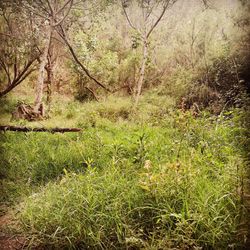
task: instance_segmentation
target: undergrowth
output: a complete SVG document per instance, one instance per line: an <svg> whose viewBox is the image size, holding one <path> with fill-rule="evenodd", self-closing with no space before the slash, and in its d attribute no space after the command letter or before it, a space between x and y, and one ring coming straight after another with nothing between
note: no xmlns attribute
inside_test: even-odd
<svg viewBox="0 0 250 250"><path fill-rule="evenodd" d="M0 178L2 193L1 204L11 204L18 208L17 218L26 237L30 239L30 246L42 245L48 248L133 249L200 249L227 249L239 247L242 241L237 234L237 227L241 221L242 211L240 192L244 170L240 145L244 133L238 124L240 110L233 110L216 117L204 112L196 119L188 112L184 113L177 111L173 112L173 101L169 99L165 101L156 92L151 95L143 97L138 110L133 110L129 101L125 98L120 98L118 102L111 99L95 104L90 102L85 104L73 103L61 107L61 111L57 109L52 110L53 116L50 120L42 121L42 125L52 126L55 120L59 121L67 119L65 124L83 127L82 133L68 134L28 133L24 134L9 132L1 134L1 151ZM36 126L36 122L30 125Z"/></svg>

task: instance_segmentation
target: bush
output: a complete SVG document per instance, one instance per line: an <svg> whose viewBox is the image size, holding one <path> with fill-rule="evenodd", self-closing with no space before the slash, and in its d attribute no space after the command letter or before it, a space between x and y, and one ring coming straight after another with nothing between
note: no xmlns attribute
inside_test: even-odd
<svg viewBox="0 0 250 250"><path fill-rule="evenodd" d="M183 94L180 102L182 102L182 108L187 109L191 109L194 105L198 105L199 109L202 110L207 109L211 112L217 114L226 108L227 109L231 107L238 107L242 105L244 101L243 97L245 90L243 83L243 80L240 79L240 58L237 62L234 57L231 57L223 55L221 57L213 59L212 63L206 68L201 69L192 80L192 82L187 89L185 94Z"/></svg>

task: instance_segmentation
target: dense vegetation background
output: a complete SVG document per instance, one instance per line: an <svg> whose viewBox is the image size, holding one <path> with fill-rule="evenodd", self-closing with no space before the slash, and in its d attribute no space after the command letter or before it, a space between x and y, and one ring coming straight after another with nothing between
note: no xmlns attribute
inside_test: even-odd
<svg viewBox="0 0 250 250"><path fill-rule="evenodd" d="M23 248L53 249L245 249L249 241L249 148L250 36L249 2L242 0L203 1L199 0L124 0L120 1L102 0L87 1L59 0L1 0L0 5L0 94L1 130L7 130L8 126L51 129L56 127L81 128L81 132L71 133L28 132L24 133L1 131L0 158L0 245L5 249Z"/></svg>

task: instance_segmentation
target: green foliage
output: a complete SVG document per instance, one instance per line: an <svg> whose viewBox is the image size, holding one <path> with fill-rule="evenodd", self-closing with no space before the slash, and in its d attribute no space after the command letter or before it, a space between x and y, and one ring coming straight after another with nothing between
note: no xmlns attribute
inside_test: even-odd
<svg viewBox="0 0 250 250"><path fill-rule="evenodd" d="M170 88L164 91L166 92L178 100L177 102L183 109L190 109L197 105L199 110L208 109L211 113L218 114L225 109L232 107L237 107L242 106L245 101L245 94L246 88L244 85L245 81L241 77L241 67L242 63L240 58L235 58L234 56L224 55L223 56L214 58L210 64L195 71L191 71L181 67L176 72L174 75L170 76L167 83Z"/></svg>
<svg viewBox="0 0 250 250"><path fill-rule="evenodd" d="M0 110L1 114L8 113L9 113L13 112L17 104L17 101L12 99L2 98L0 100Z"/></svg>
<svg viewBox="0 0 250 250"><path fill-rule="evenodd" d="M69 15L72 25L65 23L67 35L80 61L87 67L91 74L111 89L121 92L105 97L95 84L87 78L76 64L60 55L62 66L57 67L61 80L61 73L64 69L71 85L75 84L75 98L83 103L72 101L69 93L60 97L53 96L50 119L31 123L27 121L10 121L14 125L57 127L82 127L81 133L65 134L4 132L0 134L1 145L0 152L0 211L6 205L17 210L16 219L24 236L30 243L29 247L40 247L56 249L238 249L244 243L245 233L239 230L244 220L244 210L242 202L246 170L245 166L249 160L249 115L243 104L248 98L242 95L248 80L247 54L242 48L247 46L247 34L242 32L236 35L230 15L219 6L216 12L210 8L198 15L197 6L185 14L174 8L149 39L149 53L143 86L143 93L136 110L133 106L133 99L127 96L133 94L137 82L141 56L141 36L128 30L126 20L118 10L115 1L87 1L83 12L78 4ZM37 26L33 36L25 36L28 31L22 24L17 34L24 42L19 43L18 39L11 45L8 36L3 40L2 51L17 49L22 63L33 53L29 50L41 29ZM18 100L31 100L31 94L24 97L22 91L9 102L1 101L1 109L5 116L3 120L9 122L10 114ZM239 23L239 28L247 27L244 15ZM130 18L138 27L136 10L135 15ZM96 93L100 102L92 102ZM198 113L192 112L195 103ZM9 66L14 69L11 56ZM0 80L6 80L0 71ZM184 113L175 107L182 106ZM36 45L44 42L42 37Z"/></svg>
<svg viewBox="0 0 250 250"><path fill-rule="evenodd" d="M175 119L176 125L175 130L168 127L154 128L146 127L140 132L138 127L126 128L125 132L123 126L117 128L107 127L93 135L86 141L89 148L83 153L87 159L83 173L78 173L61 169L64 174L58 181L49 184L39 192L26 199L20 212L22 222L27 231L32 233L46 244L61 246L83 246L97 249L115 247L146 247L150 245L157 247L174 247L178 245L184 247L208 247L220 248L235 243L233 236L239 219L239 205L237 195L234 191L238 184L237 168L239 168L240 161L230 140L231 128L226 122L215 129L215 124L206 125L206 120L195 121L192 117L181 115ZM86 135L79 138L77 144L85 140ZM93 152L86 157L86 151Z"/></svg>
<svg viewBox="0 0 250 250"><path fill-rule="evenodd" d="M193 72L190 70L188 70L183 67L179 66L180 67L177 67L175 71L165 80L164 85L166 85L166 87L162 89L163 94L165 94L169 95L173 97L177 100L181 99L181 97L186 95L187 90L192 84L194 76L194 72Z"/></svg>
<svg viewBox="0 0 250 250"><path fill-rule="evenodd" d="M33 244L43 244L47 246L62 248L89 247L93 249L109 248L166 248L183 247L224 248L237 243L236 230L240 220L240 211L239 194L235 191L240 188L240 178L244 173L240 149L233 140L232 133L239 137L238 143L243 140L243 132L237 122L233 123L227 117L218 119L211 117L204 113L198 120L188 113L172 112L171 100L167 101L156 92L144 96L138 109L146 113L142 117L130 110L128 99L110 99L100 103L87 103L82 106L78 103L71 103L65 107L66 113L61 113L68 118L67 122L83 123L84 131L76 134L58 134L36 133L18 134L9 132L1 135L2 147L0 167L2 194L1 203L11 202L16 204L20 201L18 218L27 236L33 238ZM117 119L126 109L129 114L129 118L122 115L122 119ZM235 121L239 118L236 111L229 114L235 117ZM54 121L43 121L47 123Z"/></svg>
<svg viewBox="0 0 250 250"><path fill-rule="evenodd" d="M117 83L118 83L120 59L122 51L120 51L120 41L111 37L107 41L103 40L97 39L97 35L93 35L93 33L98 32L99 28L93 27L93 31L91 35L89 35L80 30L75 34L75 45L77 54L80 61L83 61L86 66L93 76L94 75L97 79L99 78L107 85L114 88ZM84 90L84 87L92 85L89 78L83 74L81 70L78 65L73 63L72 67L74 71L78 74L78 79L76 84L78 88L77 91L77 95L84 96L81 94Z"/></svg>

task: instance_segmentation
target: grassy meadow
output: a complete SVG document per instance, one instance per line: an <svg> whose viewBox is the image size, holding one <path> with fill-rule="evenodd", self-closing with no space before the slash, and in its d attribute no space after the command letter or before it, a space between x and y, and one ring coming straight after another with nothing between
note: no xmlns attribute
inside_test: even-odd
<svg viewBox="0 0 250 250"><path fill-rule="evenodd" d="M250 68L250 1L244 0L60 0L0 0L0 250L24 249L45 250L63 249L96 250L232 250L250 249ZM7 130L11 126L47 130L42 132L15 132ZM80 132L54 133L55 128L80 128Z"/></svg>
<svg viewBox="0 0 250 250"><path fill-rule="evenodd" d="M78 133L28 133L6 132L1 133L0 185L2 194L0 200L2 215L10 211L17 226L9 229L27 239L27 248L43 247L47 249L239 249L244 243L244 233L238 231L246 213L242 204L242 193L246 172L242 148L246 143L245 130L241 125L243 113L242 109L233 109L214 116L205 111L194 117L190 111L184 112L176 109L174 100L167 96L162 96L155 90L142 95L138 109L134 110L129 97L110 97L98 102L81 103L64 99L64 103L55 97L49 119L33 122L23 121L9 121L11 117L9 111L15 102L2 105L2 123L39 127L78 127L83 129Z"/></svg>

